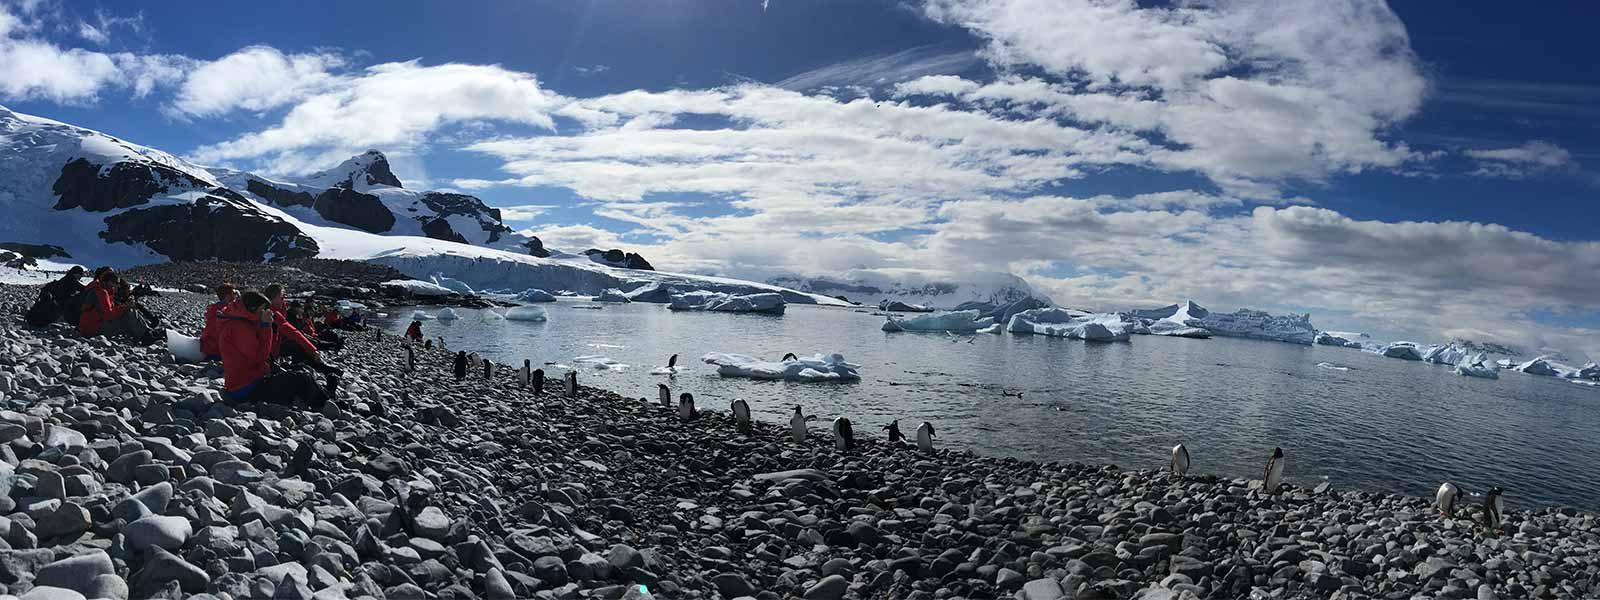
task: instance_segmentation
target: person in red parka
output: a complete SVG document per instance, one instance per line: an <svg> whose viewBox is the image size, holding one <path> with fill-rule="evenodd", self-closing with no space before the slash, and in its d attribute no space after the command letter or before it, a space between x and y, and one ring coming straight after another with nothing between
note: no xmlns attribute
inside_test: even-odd
<svg viewBox="0 0 1600 600"><path fill-rule="evenodd" d="M111 269L104 269L91 284L85 287L78 324L80 334L87 336L104 335L108 337L128 336L140 344L149 343L157 333L131 302L115 302L113 293L121 281L119 276Z"/></svg>
<svg viewBox="0 0 1600 600"><path fill-rule="evenodd" d="M219 321L220 315L227 305L237 299L237 292L235 287L231 284L224 283L215 289L218 301L207 306L205 313L204 325L199 339L201 352L210 360L219 360L221 355L218 338L220 330Z"/></svg>
<svg viewBox="0 0 1600 600"><path fill-rule="evenodd" d="M287 310L283 286L279 284L271 284L264 288L263 293L269 301L274 314L276 336L272 351L272 357L282 356L317 367L325 366L318 352L317 346L302 332L288 321L286 314Z"/></svg>
<svg viewBox="0 0 1600 600"><path fill-rule="evenodd" d="M423 340L423 336L420 320L413 320L405 331L404 335L405 339L415 343L419 343Z"/></svg>
<svg viewBox="0 0 1600 600"><path fill-rule="evenodd" d="M243 403L271 402L289 405L301 400L314 409L321 409L330 396L331 390L322 389L308 372L294 370L273 371L271 367L272 351L277 342L276 322L278 317L266 297L257 292L247 291L220 312L218 336L223 365L225 390L232 401Z"/></svg>

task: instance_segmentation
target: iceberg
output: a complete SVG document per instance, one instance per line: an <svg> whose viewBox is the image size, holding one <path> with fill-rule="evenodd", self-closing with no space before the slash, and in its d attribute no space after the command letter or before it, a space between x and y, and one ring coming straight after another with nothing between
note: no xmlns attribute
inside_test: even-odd
<svg viewBox="0 0 1600 600"><path fill-rule="evenodd" d="M895 300L884 300L878 306L879 310L891 312L931 312L935 309L924 305L912 304Z"/></svg>
<svg viewBox="0 0 1600 600"><path fill-rule="evenodd" d="M988 317L980 317L979 310L962 310L935 314L931 313L905 319L897 319L889 315L881 329L886 332L922 331L976 332L996 324Z"/></svg>
<svg viewBox="0 0 1600 600"><path fill-rule="evenodd" d="M473 295L474 291L471 287L462 281L445 276L441 274L436 274L430 277L434 284L462 295Z"/></svg>
<svg viewBox="0 0 1600 600"><path fill-rule="evenodd" d="M1369 338L1366 334L1349 332L1327 331L1322 331L1317 333L1314 339L1314 344L1360 349L1364 347L1363 343L1356 340Z"/></svg>
<svg viewBox="0 0 1600 600"><path fill-rule="evenodd" d="M523 321L547 321L547 314L545 308L534 306L523 306L509 309L503 317L508 320Z"/></svg>
<svg viewBox="0 0 1600 600"><path fill-rule="evenodd" d="M1450 343L1443 345L1432 345L1423 355L1423 361L1436 364L1457 365L1463 360L1469 357L1469 350L1454 343ZM1483 353L1477 353L1480 358Z"/></svg>
<svg viewBox="0 0 1600 600"><path fill-rule="evenodd" d="M1000 334L1003 333L1003 326L999 323L995 323L978 330L974 333Z"/></svg>
<svg viewBox="0 0 1600 600"><path fill-rule="evenodd" d="M435 318L426 312L421 310L415 310L411 315L411 319L418 321L427 320L431 320Z"/></svg>
<svg viewBox="0 0 1600 600"><path fill-rule="evenodd" d="M1560 371L1553 366L1546 355L1528 361L1511 368L1511 370L1532 375L1549 376L1560 376Z"/></svg>
<svg viewBox="0 0 1600 600"><path fill-rule="evenodd" d="M733 295L700 291L674 295L668 308L675 311L702 311L745 313L784 314L786 304L781 294L773 293L764 293L741 295Z"/></svg>
<svg viewBox="0 0 1600 600"><path fill-rule="evenodd" d="M1152 335L1204 339L1211 337L1211 332L1202 326L1203 320L1210 312L1189 300L1180 305L1168 316L1144 323L1139 323L1139 328L1134 332Z"/></svg>
<svg viewBox="0 0 1600 600"><path fill-rule="evenodd" d="M168 350L177 362L196 363L206 359L200 348L200 343L198 338L186 336L171 329L166 329L166 342Z"/></svg>
<svg viewBox="0 0 1600 600"><path fill-rule="evenodd" d="M615 288L607 288L598 295L593 298L593 302L622 303L627 303L632 301L619 290Z"/></svg>
<svg viewBox="0 0 1600 600"><path fill-rule="evenodd" d="M455 320L460 318L460 315L453 308L447 307L440 310L436 313L435 318L441 320Z"/></svg>
<svg viewBox="0 0 1600 600"><path fill-rule="evenodd" d="M1092 341L1128 341L1134 324L1122 320L1122 316L1114 314L1092 314L1068 309L1049 308L1024 311L1013 316L1005 329L1012 333L1023 333Z"/></svg>
<svg viewBox="0 0 1600 600"><path fill-rule="evenodd" d="M1386 357L1417 361L1421 361L1423 357L1422 353L1417 344L1407 341L1397 341L1382 347L1379 353Z"/></svg>
<svg viewBox="0 0 1600 600"><path fill-rule="evenodd" d="M542 289L534 288L530 288L516 295L515 299L521 302L538 303L557 302L556 296Z"/></svg>
<svg viewBox="0 0 1600 600"><path fill-rule="evenodd" d="M673 295L673 287L657 282L652 282L626 293L627 297L634 302L656 303L661 304L671 302Z"/></svg>
<svg viewBox="0 0 1600 600"><path fill-rule="evenodd" d="M1050 307L1049 303L1033 296L1029 296L1006 303L998 304L987 302L965 302L957 306L953 310L979 310L979 318L987 318L998 324L1008 323L1012 315L1028 310Z"/></svg>
<svg viewBox="0 0 1600 600"><path fill-rule="evenodd" d="M726 377L737 377L766 380L780 380L802 382L856 381L860 379L858 372L859 365L847 363L842 355L837 353L826 355L818 354L811 357L778 362L770 362L746 355L723 353L709 353L702 358L703 362L717 366L719 375Z"/></svg>
<svg viewBox="0 0 1600 600"><path fill-rule="evenodd" d="M1174 320L1178 325L1164 325L1150 328L1153 335L1159 328L1171 332L1198 333L1183 331L1183 327L1204 329L1211 335L1225 337L1237 337L1313 345L1317 332L1311 324L1309 315L1276 316L1263 311L1240 309L1233 313L1215 313L1191 301L1186 302L1153 309L1136 309L1126 313L1131 319L1152 322L1163 320ZM1177 333L1164 333L1171 336Z"/></svg>
<svg viewBox="0 0 1600 600"><path fill-rule="evenodd" d="M1498 369L1484 357L1484 353L1480 352L1460 359L1455 363L1454 371L1459 375L1492 379L1498 379Z"/></svg>
<svg viewBox="0 0 1600 600"><path fill-rule="evenodd" d="M434 283L410 279L386 281L378 285L380 288L388 290L399 290L410 296L435 297L455 295L454 291Z"/></svg>
<svg viewBox="0 0 1600 600"><path fill-rule="evenodd" d="M1568 378L1584 380L1600 381L1600 364L1593 362L1589 362L1581 368L1568 374Z"/></svg>

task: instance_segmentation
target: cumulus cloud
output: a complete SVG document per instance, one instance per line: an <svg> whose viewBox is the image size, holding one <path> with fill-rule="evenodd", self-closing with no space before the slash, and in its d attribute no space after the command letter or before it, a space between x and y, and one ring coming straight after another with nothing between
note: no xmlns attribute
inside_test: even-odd
<svg viewBox="0 0 1600 600"><path fill-rule="evenodd" d="M193 63L184 57L167 55L138 55L130 53L106 53L78 48L65 48L37 36L44 27L36 6L25 2L15 11L0 2L0 98L19 100L44 100L66 104L85 104L95 102L101 93L109 89L130 89L135 96L143 96L159 85L171 84ZM79 33L91 39L108 40L110 26L137 21L102 16L101 25Z"/></svg>
<svg viewBox="0 0 1600 600"><path fill-rule="evenodd" d="M1466 155L1476 161L1477 167L1471 174L1479 176L1521 179L1542 172L1561 169L1575 166L1572 156L1566 149L1546 141L1532 140L1519 146L1488 149L1470 149L1465 151Z"/></svg>
<svg viewBox="0 0 1600 600"><path fill-rule="evenodd" d="M236 110L259 111L286 105L327 89L342 80L331 71L344 65L344 59L337 54L324 52L288 55L268 46L251 46L200 66L188 74L177 94L172 107L180 113L193 116L215 116Z"/></svg>
<svg viewBox="0 0 1600 600"><path fill-rule="evenodd" d="M554 205L541 205L527 204L523 205L502 206L496 207L500 212L503 222L512 223L533 221L546 212L555 207Z"/></svg>

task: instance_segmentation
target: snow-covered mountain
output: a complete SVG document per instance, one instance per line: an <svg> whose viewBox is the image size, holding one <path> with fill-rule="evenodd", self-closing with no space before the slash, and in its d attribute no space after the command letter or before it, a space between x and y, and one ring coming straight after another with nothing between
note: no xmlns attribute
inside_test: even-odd
<svg viewBox="0 0 1600 600"><path fill-rule="evenodd" d="M0 107L0 212L0 242L57 247L66 255L51 260L76 264L125 266L172 260L212 260L257 261L309 256L381 262L420 279L441 274L481 289L519 290L534 287L593 295L607 288L633 289L653 283L684 291L702 289L739 294L779 292L791 303L844 304L831 298L748 281L625 268L647 264L640 256L620 267L579 254L551 252L548 257L532 256L538 240L512 231L502 223L499 211L468 195L405 189L379 151L363 153L330 170L291 180L220 168L208 168L106 134Z"/></svg>
<svg viewBox="0 0 1600 600"><path fill-rule="evenodd" d="M989 310L1030 297L1051 304L1049 297L1036 290L1021 278L1007 273L989 272L957 273L945 271L909 269L855 269L838 276L809 277L793 275L770 278L767 283L820 295L847 299L858 304L876 306L887 300L939 309L970 309Z"/></svg>

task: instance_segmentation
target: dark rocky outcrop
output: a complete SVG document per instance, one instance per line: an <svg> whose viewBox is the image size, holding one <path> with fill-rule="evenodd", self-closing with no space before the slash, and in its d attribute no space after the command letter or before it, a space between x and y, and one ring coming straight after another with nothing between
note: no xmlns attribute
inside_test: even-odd
<svg viewBox="0 0 1600 600"><path fill-rule="evenodd" d="M41 258L45 259L58 257L71 258L70 254L62 247L48 244L36 244L17 242L0 242L0 249L12 251L24 256L37 259Z"/></svg>
<svg viewBox="0 0 1600 600"><path fill-rule="evenodd" d="M218 260L255 261L314 256L319 250L317 243L293 225L262 211L228 190L217 188L209 195L185 205L168 205L133 209L105 218L106 228L99 236L111 243L141 243L172 260Z"/></svg>
<svg viewBox="0 0 1600 600"><path fill-rule="evenodd" d="M502 223L502 216L499 209L489 207L480 199L471 195L437 192L430 192L423 195L421 201L441 218L455 215L472 217L478 221L480 226L488 235L486 243L498 242L502 234L512 230ZM429 237L467 242L462 236L452 230L454 237L438 237L429 232ZM425 222L424 227L426 233L429 224ZM444 223L444 228L449 229L448 223Z"/></svg>
<svg viewBox="0 0 1600 600"><path fill-rule="evenodd" d="M309 193L292 191L280 188L252 177L247 180L246 188L248 192L252 193L278 206L299 206L312 207L316 198Z"/></svg>
<svg viewBox="0 0 1600 600"><path fill-rule="evenodd" d="M327 190L318 195L313 204L314 210L324 218L334 222L354 227L372 233L385 233L394 227L395 216L377 196L357 192L345 187L335 187Z"/></svg>
<svg viewBox="0 0 1600 600"><path fill-rule="evenodd" d="M404 186L392 172L385 156L376 150L368 150L366 155L373 156L373 160L364 171L367 185L385 185L400 188Z"/></svg>
<svg viewBox="0 0 1600 600"><path fill-rule="evenodd" d="M593 261L611 266L639 270L654 270L653 266L643 257L635 253L626 253L619 249L612 249L603 251L598 249L588 249L583 253Z"/></svg>
<svg viewBox="0 0 1600 600"><path fill-rule="evenodd" d="M459 234L455 232L448 221L443 218L434 218L424 222L422 228L425 235L430 238L467 244L470 242Z"/></svg>
<svg viewBox="0 0 1600 600"><path fill-rule="evenodd" d="M160 164L137 162L119 162L106 169L83 158L78 158L63 166L61 174L53 185L52 190L59 198L54 210L65 210L80 208L93 212L103 212L145 204L155 195L167 191L175 186L181 188L204 188L210 185L186 173Z"/></svg>
<svg viewBox="0 0 1600 600"><path fill-rule="evenodd" d="M547 258L551 256L551 252L544 248L542 241L535 236L529 236L529 240L524 244L530 255L541 258Z"/></svg>

